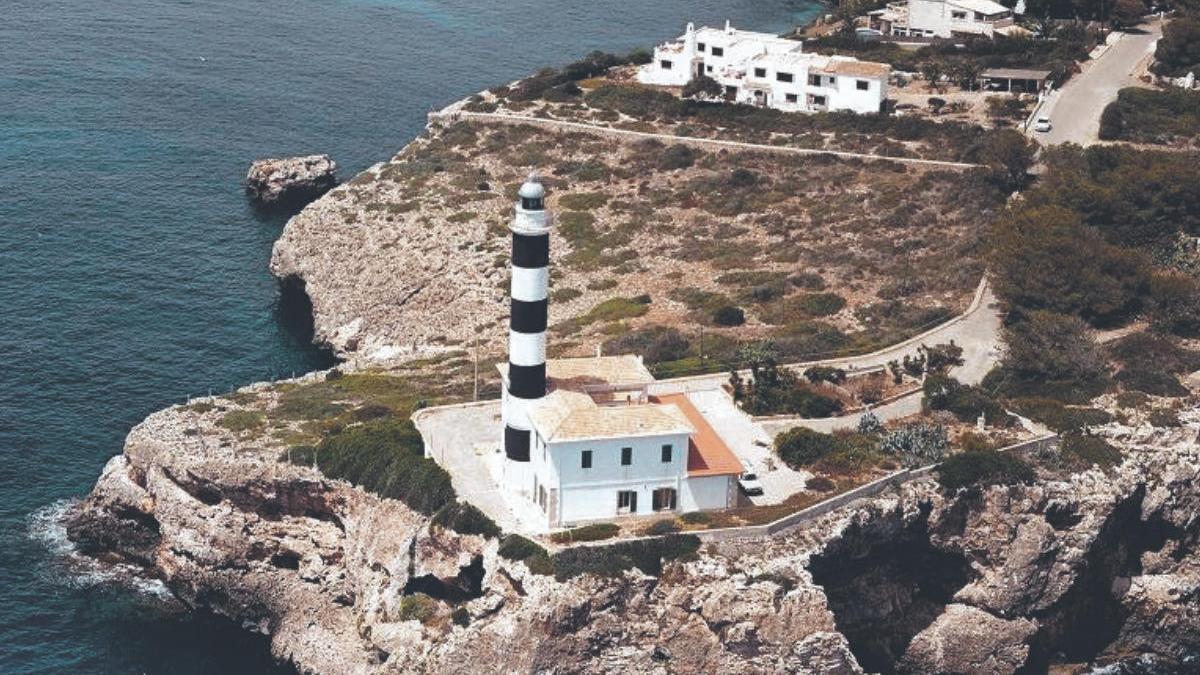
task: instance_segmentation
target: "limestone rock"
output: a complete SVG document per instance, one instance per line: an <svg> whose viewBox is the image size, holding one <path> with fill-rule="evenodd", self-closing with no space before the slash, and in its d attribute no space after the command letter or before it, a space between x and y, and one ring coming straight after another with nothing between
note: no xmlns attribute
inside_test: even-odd
<svg viewBox="0 0 1200 675"><path fill-rule="evenodd" d="M298 157L261 159L252 163L245 181L246 190L252 199L267 207L289 207L302 206L322 195L337 184L337 164L327 155L310 155Z"/></svg>
<svg viewBox="0 0 1200 675"><path fill-rule="evenodd" d="M1006 620L998 618L984 611L964 605L955 604L949 606L932 624L913 639L901 662L900 671L914 673L961 673L967 675L1009 675L1025 665L1030 649L1028 641L1036 632L1037 624L1027 619Z"/></svg>

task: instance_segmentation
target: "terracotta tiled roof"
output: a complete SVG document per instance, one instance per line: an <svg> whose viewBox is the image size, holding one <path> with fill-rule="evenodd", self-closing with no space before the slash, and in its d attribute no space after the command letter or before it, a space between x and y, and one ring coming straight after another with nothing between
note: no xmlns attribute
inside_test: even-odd
<svg viewBox="0 0 1200 675"><path fill-rule="evenodd" d="M662 403L673 405L679 409L695 429L690 439L687 470L689 476L701 476L739 474L745 470L741 462L729 448L699 411L684 394L672 394L652 398Z"/></svg>
<svg viewBox="0 0 1200 675"><path fill-rule="evenodd" d="M694 430L688 418L675 405L637 404L631 405L599 406L588 395L566 390L558 390L549 394L530 410L530 419L538 433L546 442L555 442L675 434L691 434Z"/></svg>

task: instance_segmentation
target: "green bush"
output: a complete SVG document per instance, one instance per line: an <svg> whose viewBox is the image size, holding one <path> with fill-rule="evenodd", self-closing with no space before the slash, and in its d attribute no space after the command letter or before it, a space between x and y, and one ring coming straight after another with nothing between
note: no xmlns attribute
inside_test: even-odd
<svg viewBox="0 0 1200 675"><path fill-rule="evenodd" d="M623 542L610 545L573 547L559 552L553 557L556 579L563 581L585 574L593 574L599 576L619 576L627 570L636 568L653 577L661 574L663 562L694 554L700 548L700 540L694 535L674 534L652 539Z"/></svg>
<svg viewBox="0 0 1200 675"><path fill-rule="evenodd" d="M586 542L597 541L612 538L620 532L619 526L613 523L595 523L558 532L551 535L551 540L560 544L568 544L578 542Z"/></svg>
<svg viewBox="0 0 1200 675"><path fill-rule="evenodd" d="M470 623L471 619L469 611L463 607L458 607L451 612L451 619L454 624L461 627L467 627Z"/></svg>
<svg viewBox="0 0 1200 675"><path fill-rule="evenodd" d="M321 471L330 478L343 479L385 498L399 499L415 510L429 516L456 498L449 474L432 460L423 456L423 441L411 421L388 419L368 422L324 439L311 453L298 448L292 454L292 462L299 464L311 464L314 458Z"/></svg>
<svg viewBox="0 0 1200 675"><path fill-rule="evenodd" d="M1177 411L1170 409L1160 408L1152 411L1148 417L1149 422L1155 427L1168 428L1180 427L1182 424Z"/></svg>
<svg viewBox="0 0 1200 675"><path fill-rule="evenodd" d="M680 516L680 520L690 525L701 525L710 523L713 520L711 514L700 511L686 512Z"/></svg>
<svg viewBox="0 0 1200 675"><path fill-rule="evenodd" d="M1060 448L1062 455L1069 465L1081 468L1096 466L1106 469L1120 464L1122 460L1121 452L1101 437L1078 433L1073 433L1062 436Z"/></svg>
<svg viewBox="0 0 1200 675"><path fill-rule="evenodd" d="M1030 484L1037 478L1033 467L1014 455L992 451L967 452L951 456L939 465L935 470L939 484L948 491L955 491L963 487L997 485Z"/></svg>
<svg viewBox="0 0 1200 675"><path fill-rule="evenodd" d="M511 560L523 561L532 573L547 576L553 574L553 562L546 550L535 542L517 534L510 534L503 538L498 548L498 553L501 557Z"/></svg>
<svg viewBox="0 0 1200 675"><path fill-rule="evenodd" d="M406 596L401 599L398 610L398 620L403 621L417 621L424 624L436 616L438 607L438 602L429 596L421 593Z"/></svg>
<svg viewBox="0 0 1200 675"><path fill-rule="evenodd" d="M743 325L745 321L745 313L741 308L731 305L726 305L716 309L712 314L711 320L714 325L721 326L731 327Z"/></svg>
<svg viewBox="0 0 1200 675"><path fill-rule="evenodd" d="M988 423L997 426L1008 426L1010 419L1006 413L1004 406L980 387L965 385L952 378L942 375L928 375L924 383L923 388L925 401L931 410L945 410L952 413L961 421L974 424L982 413Z"/></svg>
<svg viewBox="0 0 1200 675"><path fill-rule="evenodd" d="M678 143L669 146L658 155L656 167L661 171L668 171L682 169L691 167L695 162L697 153L688 145L682 143Z"/></svg>
<svg viewBox="0 0 1200 675"><path fill-rule="evenodd" d="M1159 396L1185 396L1189 391L1179 382L1178 375L1200 369L1200 351L1187 350L1176 340L1168 336L1145 333L1135 333L1109 344L1107 350L1110 357L1121 365L1116 378L1126 389Z"/></svg>
<svg viewBox="0 0 1200 675"><path fill-rule="evenodd" d="M823 382L827 382L835 384L840 384L846 381L846 370L830 366L814 366L804 370L804 375L811 383L816 384Z"/></svg>
<svg viewBox="0 0 1200 675"><path fill-rule="evenodd" d="M797 469L807 467L837 450L839 446L834 436L822 433L803 427L798 427L782 432L775 440L775 446L776 452L783 461L791 467Z"/></svg>
<svg viewBox="0 0 1200 675"><path fill-rule="evenodd" d="M646 536L659 536L677 533L681 529L678 523L673 520L657 520L646 527L642 530L642 534Z"/></svg>
<svg viewBox="0 0 1200 675"><path fill-rule="evenodd" d="M459 502L455 501L447 504L436 512L432 519L432 523L437 526L447 528L464 535L481 535L488 538L499 537L501 533L500 529L494 521L472 504L465 502Z"/></svg>
<svg viewBox="0 0 1200 675"><path fill-rule="evenodd" d="M233 410L224 414L217 424L222 427L236 433L240 433L260 429L265 423L265 417L263 413L258 411L244 410Z"/></svg>
<svg viewBox="0 0 1200 675"><path fill-rule="evenodd" d="M879 442L879 452L900 458L902 464L909 468L915 468L941 461L947 451L949 443L945 428L941 426L921 423L911 423L887 433Z"/></svg>
<svg viewBox="0 0 1200 675"><path fill-rule="evenodd" d="M1111 421L1112 416L1103 410L1087 407L1069 407L1054 399L1035 397L1014 399L1011 403L1017 413L1043 424L1059 433L1069 433L1084 430L1091 426L1101 425Z"/></svg>

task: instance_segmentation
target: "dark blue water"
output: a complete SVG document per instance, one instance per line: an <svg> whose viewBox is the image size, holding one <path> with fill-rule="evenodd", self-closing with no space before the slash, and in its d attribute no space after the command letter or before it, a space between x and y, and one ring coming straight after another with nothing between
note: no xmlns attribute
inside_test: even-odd
<svg viewBox="0 0 1200 675"><path fill-rule="evenodd" d="M427 110L549 64L562 64L595 48L622 51L676 35L687 20L715 23L731 17L740 27L780 31L815 12L814 3L777 0L662 0L658 2L483 0L6 0L0 5L0 351L5 355L0 370L0 672L174 673L265 672L270 666L264 643L221 621L167 613L158 599L66 572L48 552L47 508L88 492L105 460L119 452L126 431L149 412L195 394L321 366L325 358L307 345L307 336L280 320L276 286L265 270L271 246L283 222L256 216L241 197L240 181L251 159L270 154L330 152L348 175L395 152L420 130Z"/></svg>

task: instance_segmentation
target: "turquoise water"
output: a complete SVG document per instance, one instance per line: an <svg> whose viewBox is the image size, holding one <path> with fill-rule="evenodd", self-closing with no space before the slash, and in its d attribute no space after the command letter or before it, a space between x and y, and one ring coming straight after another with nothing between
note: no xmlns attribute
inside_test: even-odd
<svg viewBox="0 0 1200 675"><path fill-rule="evenodd" d="M392 154L422 129L425 112L471 92L515 78L543 65L564 63L593 49L623 51L678 34L687 20L779 31L814 14L814 3L773 0L664 0L660 2L478 0L5 0L0 15L0 348L7 357L0 373L0 673L261 673L271 668L264 642L223 621L172 613L150 585L141 592L55 563L62 536L52 527L54 509L88 492L106 459L119 452L127 429L151 411L196 394L322 366L327 358L309 346L303 325L281 310L266 264L282 219L260 217L245 204L239 183L251 159L267 155L326 151L342 164L344 177Z"/></svg>

